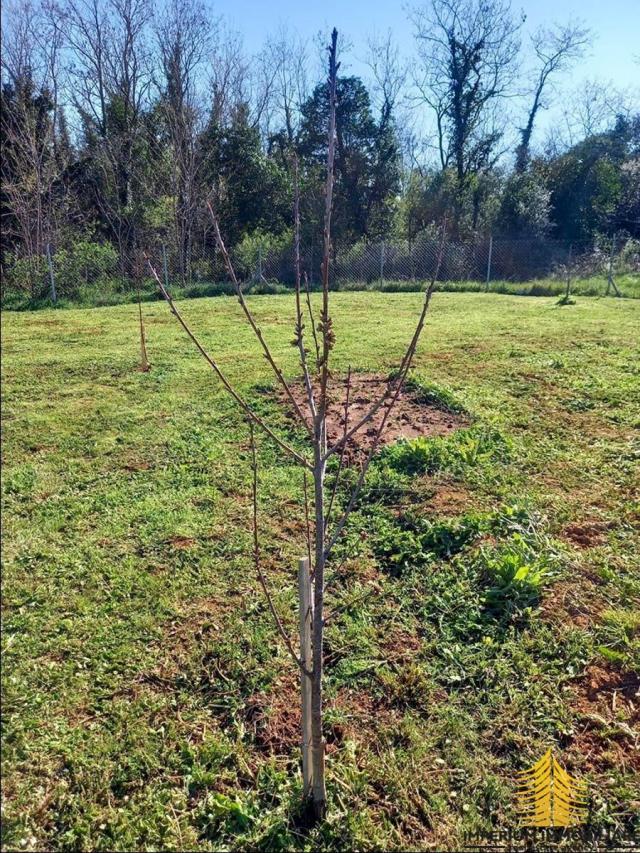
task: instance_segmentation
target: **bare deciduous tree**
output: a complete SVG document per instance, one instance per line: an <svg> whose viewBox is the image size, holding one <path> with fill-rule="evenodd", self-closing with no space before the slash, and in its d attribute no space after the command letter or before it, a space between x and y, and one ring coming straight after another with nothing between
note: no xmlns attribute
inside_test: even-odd
<svg viewBox="0 0 640 853"><path fill-rule="evenodd" d="M520 142L516 151L515 172L523 173L529 161L531 139L537 115L546 105L543 98L545 91L553 84L555 76L568 69L582 54L590 38L590 31L577 22L571 22L565 25L557 25L551 28L540 28L530 37L537 63L531 103L528 111L526 124L520 131Z"/></svg>
<svg viewBox="0 0 640 853"><path fill-rule="evenodd" d="M198 178L200 155L198 136L201 129L204 110L198 96L199 77L212 49L213 28L217 22L211 22L204 7L196 0L173 0L156 19L155 29L162 78L157 82L162 112L168 132L171 158L170 167L173 213L179 272L184 283L190 274L193 233L198 206Z"/></svg>
<svg viewBox="0 0 640 853"><path fill-rule="evenodd" d="M267 137L271 130L283 130L286 147L292 149L297 134L300 114L300 107L308 95L308 50L306 42L283 25L274 36L268 39L264 49L257 59L265 79L264 89L269 91L268 113L270 126L267 130Z"/></svg>
<svg viewBox="0 0 640 853"><path fill-rule="evenodd" d="M394 43L392 34L390 30L384 35L374 35L367 42L368 49L366 63L371 72L374 84L372 89L382 120L386 122L392 113L397 113L397 106L406 83L408 70L406 63L402 60L398 46Z"/></svg>
<svg viewBox="0 0 640 853"><path fill-rule="evenodd" d="M630 87L626 89L616 87L613 83L595 80L587 80L568 94L563 112L562 129L556 133L555 145L549 147L554 151L560 151L576 143L582 139L604 132L612 128L619 116L629 120L640 109L640 90Z"/></svg>
<svg viewBox="0 0 640 853"><path fill-rule="evenodd" d="M495 124L495 105L510 93L517 69L520 22L513 19L509 0L431 0L430 6L415 8L411 13L417 45L419 64L414 70L414 82L419 100L433 111L437 132L437 145L441 169L454 168L459 191L463 188L467 178L472 172L484 170L490 164L501 135L500 129Z"/></svg>
<svg viewBox="0 0 640 853"><path fill-rule="evenodd" d="M137 172L145 162L137 155L136 147L141 137L144 113L151 87L150 50L148 31L152 9L147 0L64 0L63 17L69 47L73 54L71 73L75 84L73 100L86 132L92 139L94 150L91 162L103 178L96 188L96 203L109 226L117 243L123 260L130 255L135 238L135 223L131 215Z"/></svg>
<svg viewBox="0 0 640 853"><path fill-rule="evenodd" d="M49 253L49 245L54 241L64 210L64 189L60 180L67 165L63 153L57 149L57 137L63 120L60 99L62 67L63 32L50 6L46 3L36 8L29 2L21 2L12 8L12 25L2 29L2 119L3 149L2 178L3 190L10 216L3 219L3 229L17 241L24 256L37 262ZM38 287L38 275L34 274L31 283L32 288ZM39 295L32 290L31 296Z"/></svg>

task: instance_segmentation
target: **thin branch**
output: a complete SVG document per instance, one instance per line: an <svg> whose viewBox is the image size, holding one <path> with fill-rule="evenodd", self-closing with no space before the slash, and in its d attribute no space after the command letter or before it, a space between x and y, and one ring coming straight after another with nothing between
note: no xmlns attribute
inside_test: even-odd
<svg viewBox="0 0 640 853"><path fill-rule="evenodd" d="M304 457L277 436L270 428L251 408L234 388L224 374L214 358L209 355L181 315L172 298L164 286L149 258L145 256L151 272L171 310L188 336L206 361L214 371L228 392L242 408L250 419L264 430L279 446L300 464L311 470L312 466Z"/></svg>
<svg viewBox="0 0 640 853"><path fill-rule="evenodd" d="M352 492L349 502L324 549L324 557L328 556L342 532L360 492L370 464L377 449L388 419L397 401L413 359L426 318L431 298L439 272L444 251L446 231L446 226L443 225L439 254L435 271L425 295L422 311L413 337L402 364L393 396L381 420L367 457L362 466L359 478Z"/></svg>
<svg viewBox="0 0 640 853"><path fill-rule="evenodd" d="M415 331L406 351L398 371L391 375L384 391L380 397L371 407L367 413L356 423L331 447L327 450L324 459L328 460L331 456L340 450L346 442L371 420L392 394L404 370L408 359L412 358L420 335L432 293L439 274L444 251L446 228L443 224L442 233L435 270L429 286L425 294L425 301L423 305L422 313Z"/></svg>
<svg viewBox="0 0 640 853"><path fill-rule="evenodd" d="M302 312L300 295L301 276L300 253L300 220L299 205L300 201L297 157L294 161L294 250L295 284L296 326L294 344L298 347L308 403L313 422L315 423L316 413L316 407L313 386L309 375L307 357L307 353L304 344Z"/></svg>
<svg viewBox="0 0 640 853"><path fill-rule="evenodd" d="M329 356L335 340L329 310L329 271L331 244L331 225L334 177L336 130L337 75L339 65L336 61L337 43L337 30L332 31L332 41L329 53L328 93L329 97L329 117L326 184L325 189L325 205L323 239L321 331L322 335L320 398L318 411L319 419L319 430L322 454L326 454L326 425L327 387L329 375Z"/></svg>
<svg viewBox="0 0 640 853"><path fill-rule="evenodd" d="M257 516L258 516L257 481L257 458L253 423L249 420L249 426L252 457L252 471L253 475L252 484L253 520L253 548L254 564L259 581L262 587L277 628L297 666L307 675L311 678L311 674L306 668L297 654L277 612L264 575L261 567Z"/></svg>
<svg viewBox="0 0 640 853"><path fill-rule="evenodd" d="M344 426L343 441L340 454L338 469L336 473L330 498L325 518L325 532L329 525L332 509L342 471L347 443L344 437L347 433L348 427L349 410L351 383L351 368L349 365L347 377L344 410Z"/></svg>
<svg viewBox="0 0 640 853"><path fill-rule="evenodd" d="M290 401L296 414L311 436L312 430L306 417L300 408L282 372L273 357L259 327L256 323L247 305L230 258L221 234L218 221L210 202L208 200L207 205L213 221L215 238L225 263L226 268L235 290L239 302L247 320L262 347L264 354Z"/></svg>
<svg viewBox="0 0 640 853"><path fill-rule="evenodd" d="M306 300L314 343L316 356L316 366L319 370L320 362L320 351L315 322L311 303L309 282L307 274L305 271L304 276Z"/></svg>

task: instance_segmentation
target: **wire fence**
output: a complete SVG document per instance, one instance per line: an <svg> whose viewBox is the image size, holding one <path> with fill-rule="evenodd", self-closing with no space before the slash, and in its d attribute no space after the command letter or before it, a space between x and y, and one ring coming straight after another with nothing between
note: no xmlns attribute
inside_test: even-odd
<svg viewBox="0 0 640 853"><path fill-rule="evenodd" d="M146 245L119 252L111 245L80 241L71 247L56 249L49 246L44 254L27 258L9 258L3 270L3 303L9 307L21 297L103 304L140 295L150 299L157 288L149 274L148 258L168 288L183 296L232 293L222 256L207 232L199 238L179 244L158 238ZM610 295L640 297L640 242L617 235L594 242L553 240L548 238L510 239L487 237L468 242L451 241L446 244L438 277L439 290L479 290L544 295L575 292L587 295ZM411 241L360 242L352 245L335 244L330 258L330 282L332 289L401 291L422 290L435 271L439 248L439 237L424 234ZM235 271L246 290L258 293L276 293L294 287L295 278L292 241L263 238L243 242L230 252ZM301 247L301 268L312 290L321 280L321 245L311 242Z"/></svg>

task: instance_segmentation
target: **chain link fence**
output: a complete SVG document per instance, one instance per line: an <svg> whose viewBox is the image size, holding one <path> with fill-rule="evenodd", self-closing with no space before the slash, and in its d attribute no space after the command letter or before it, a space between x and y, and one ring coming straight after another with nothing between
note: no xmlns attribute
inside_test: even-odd
<svg viewBox="0 0 640 853"><path fill-rule="evenodd" d="M210 232L189 241L186 249L159 238L119 253L112 245L79 241L69 248L48 247L41 257L9 258L4 263L2 300L6 308L27 300L62 300L92 304L105 304L137 298L138 294L147 299L159 295L148 270L147 257L175 296L217 295L233 292L223 261ZM571 242L544 238L515 240L489 237L470 241L450 241L446 244L438 278L440 290L477 290L535 295L576 294L640 297L640 242L617 236L595 242ZM360 242L352 245L335 244L331 255L330 272L331 288L338 290L416 291L423 289L435 270L439 248L439 237L424 234L411 241ZM230 252L236 273L249 293L277 293L293 288L295 276L292 241L267 238L244 242ZM311 289L317 288L321 280L322 247L319 241L301 246L301 267Z"/></svg>
<svg viewBox="0 0 640 853"><path fill-rule="evenodd" d="M450 241L446 244L438 278L440 289L461 290L480 290L547 295L565 292L567 285L586 295L617 295L640 297L640 242L618 237L593 241L572 242L548 239L501 239L489 237L474 241L462 242ZM412 241L361 242L351 245L334 245L330 261L330 285L335 290L362 290L407 291L424 289L436 267L440 241L438 236L422 235ZM230 252L236 274L248 291L267 293L293 288L295 281L293 245L288 241L275 247L260 245L240 247ZM222 293L227 276L220 254L214 245L204 243L190 248L190 265L185 264L174 249L164 244L154 251L155 265L169 287L198 289L217 281ZM301 246L301 269L312 290L320 285L322 252L320 243Z"/></svg>

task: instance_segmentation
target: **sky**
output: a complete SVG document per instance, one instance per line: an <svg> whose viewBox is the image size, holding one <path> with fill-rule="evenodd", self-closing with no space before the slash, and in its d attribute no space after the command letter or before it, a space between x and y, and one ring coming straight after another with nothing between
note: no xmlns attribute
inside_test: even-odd
<svg viewBox="0 0 640 853"><path fill-rule="evenodd" d="M248 51L258 51L266 35L284 24L305 36L314 36L320 31L329 32L334 25L347 36L354 46L344 63L352 74L362 73L363 65L357 58L364 56L367 37L375 32L385 34L390 28L402 52L410 55L413 49L412 25L407 19L405 0L323 0L317 3L306 0L213 0L214 9L222 14L232 28L242 32ZM586 56L563 82L569 89L584 80L596 78L611 82L619 88L640 84L640 0L518 0L512 0L513 12L526 15L525 32L544 24L578 18L593 31L594 41Z"/></svg>

